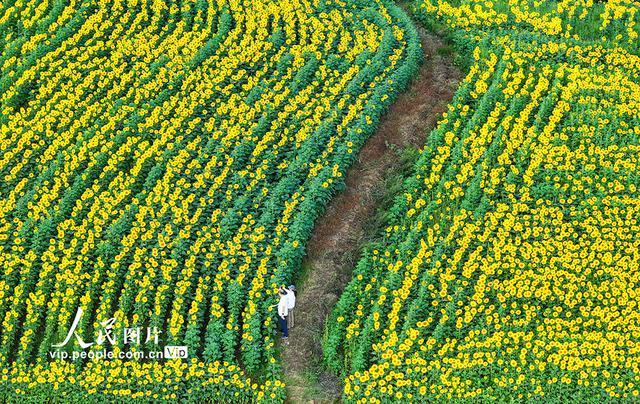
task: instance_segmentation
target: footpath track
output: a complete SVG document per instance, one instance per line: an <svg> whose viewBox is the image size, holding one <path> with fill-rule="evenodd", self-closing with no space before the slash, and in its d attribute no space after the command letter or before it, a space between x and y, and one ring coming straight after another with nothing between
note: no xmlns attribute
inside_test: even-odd
<svg viewBox="0 0 640 404"><path fill-rule="evenodd" d="M454 94L462 75L453 62L450 51L444 40L416 24L420 33L425 62L407 90L398 99L383 118L378 129L367 141L360 152L357 161L349 170L345 179L346 189L334 197L323 216L317 220L315 229L307 249L307 256L303 264L304 274L298 285L295 328L290 329L289 345L283 345L281 358L287 385L288 401L293 403L310 402L335 402L341 400L342 382L321 366L322 354L321 342L326 318L349 280L364 240L372 235L365 234L370 227L371 219L379 208L386 180L401 169L398 151L408 148L421 148L425 143L426 136L434 127Z"/></svg>

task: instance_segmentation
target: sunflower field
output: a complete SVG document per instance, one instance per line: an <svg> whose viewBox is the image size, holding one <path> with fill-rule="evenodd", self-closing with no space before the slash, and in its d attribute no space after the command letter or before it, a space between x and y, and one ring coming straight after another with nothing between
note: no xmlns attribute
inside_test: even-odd
<svg viewBox="0 0 640 404"><path fill-rule="evenodd" d="M455 43L458 53L465 56L468 72L435 130L429 134L425 147L389 213L388 226L375 244L365 249L349 284L332 313L324 340L325 360L345 379L344 399L357 402L425 401L574 402L639 401L640 386L640 138L640 5L637 1L421 0L413 9L424 25L445 31Z"/></svg>
<svg viewBox="0 0 640 404"><path fill-rule="evenodd" d="M288 281L299 266L311 228L333 194L343 186L343 175L387 108L417 70L422 55L417 33L406 15L388 0L179 0L15 0L0 4L0 363L0 399L8 400L56 398L63 401L140 399L282 401L285 393L274 340L277 283ZM135 326L159 331L160 345L188 346L189 360L50 360L52 345L67 353L82 348L96 353L108 345L116 355L144 352L145 346L109 339ZM601 214L631 212L630 206L612 196ZM631 156L632 141L627 145L602 157ZM621 98L629 89L621 78L614 93ZM631 160L619 160L615 170L630 171ZM628 125L616 136L627 139ZM610 104L605 111L611 117L616 106ZM595 123L604 118L603 113L592 116Z"/></svg>

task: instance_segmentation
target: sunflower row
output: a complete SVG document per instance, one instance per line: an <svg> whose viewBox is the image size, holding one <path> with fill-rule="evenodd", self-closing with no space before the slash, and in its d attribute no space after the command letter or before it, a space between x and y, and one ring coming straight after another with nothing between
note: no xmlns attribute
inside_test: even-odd
<svg viewBox="0 0 640 404"><path fill-rule="evenodd" d="M156 363L146 363L118 360L114 360L107 362L89 362L82 370L75 363L63 362L55 362L45 365L19 365L9 369L3 369L0 379L4 381L0 390L0 396L5 400L15 398L17 394L38 401L51 400L53 391L57 399L69 402L80 402L90 397L94 400L131 400L139 402L160 401L201 402L205 400L219 401L232 399L238 402L266 401L271 402L282 401L284 396L284 384L278 380L272 381L254 382L236 365L225 362L217 362L205 363L194 359L189 362L173 361L163 365ZM11 379L11 384L5 382Z"/></svg>
<svg viewBox="0 0 640 404"><path fill-rule="evenodd" d="M336 305L328 323L324 345L326 362L345 378L345 401L386 402L401 400L542 400L549 401L636 400L640 392L638 309L640 202L638 167L640 163L640 58L613 39L598 46L590 40L545 31L557 8L568 6L565 2L474 2L425 1L416 6L416 13L430 26L441 26L450 31L459 49L468 50L469 70L439 124L431 134L400 195L396 197L389 222L379 242L365 251L354 271L354 277ZM611 2L572 10L586 22L623 2ZM621 36L629 32L618 26ZM520 15L541 15L526 19Z"/></svg>
<svg viewBox="0 0 640 404"><path fill-rule="evenodd" d="M105 323L112 335L122 335L132 327L160 330L162 345L188 346L194 382L173 382L176 397L189 397L192 389L205 389L216 398L283 400L284 391L276 358L272 304L279 284L290 278L299 264L314 221L341 183L343 174L385 110L417 68L420 55L418 38L406 16L389 2L298 1L285 3L269 1L67 1L35 2L19 0L0 9L2 32L0 116L0 261L0 357L5 376L1 388L7 397L61 389L73 395L140 395L167 393L160 382L120 379L103 392L81 382L89 373L103 378L118 376L118 366L82 360L72 366L50 360L49 355L75 325L75 334L59 351L70 353L82 348L97 354L106 344L116 352L138 353L146 347L114 340L79 348L105 332ZM234 375L207 382L211 364ZM125 362L144 373L153 364ZM54 372L63 372L64 378L51 381Z"/></svg>

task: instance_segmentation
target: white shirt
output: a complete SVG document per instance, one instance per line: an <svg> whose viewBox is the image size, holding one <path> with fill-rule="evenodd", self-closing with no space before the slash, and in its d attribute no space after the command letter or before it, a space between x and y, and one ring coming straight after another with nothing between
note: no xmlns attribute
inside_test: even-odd
<svg viewBox="0 0 640 404"><path fill-rule="evenodd" d="M287 291L286 297L287 299L287 309L290 310L294 308L295 306L296 299L295 294L293 291L286 289Z"/></svg>
<svg viewBox="0 0 640 404"><path fill-rule="evenodd" d="M278 305L278 314L280 317L284 317L288 315L288 310L287 297L286 295L284 296L280 296L280 299Z"/></svg>

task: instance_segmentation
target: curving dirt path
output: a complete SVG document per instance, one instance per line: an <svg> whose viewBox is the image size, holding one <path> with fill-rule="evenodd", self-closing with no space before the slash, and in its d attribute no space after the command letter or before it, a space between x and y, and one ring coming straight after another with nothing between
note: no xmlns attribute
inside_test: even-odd
<svg viewBox="0 0 640 404"><path fill-rule="evenodd" d="M321 342L325 321L332 307L349 281L363 243L369 236L366 230L371 228L371 219L380 207L386 179L399 171L401 167L398 151L407 148L422 148L427 135L445 110L463 76L454 65L450 49L442 39L418 27L420 33L425 62L405 93L401 95L383 118L380 127L365 144L359 155L358 160L346 174L346 190L334 197L325 214L317 220L315 229L307 248L307 256L303 264L303 274L298 281L298 292L295 313L295 327L290 330L289 344L282 347L281 357L287 385L288 401L293 403L310 402L340 402L342 385L336 376L323 368Z"/></svg>

